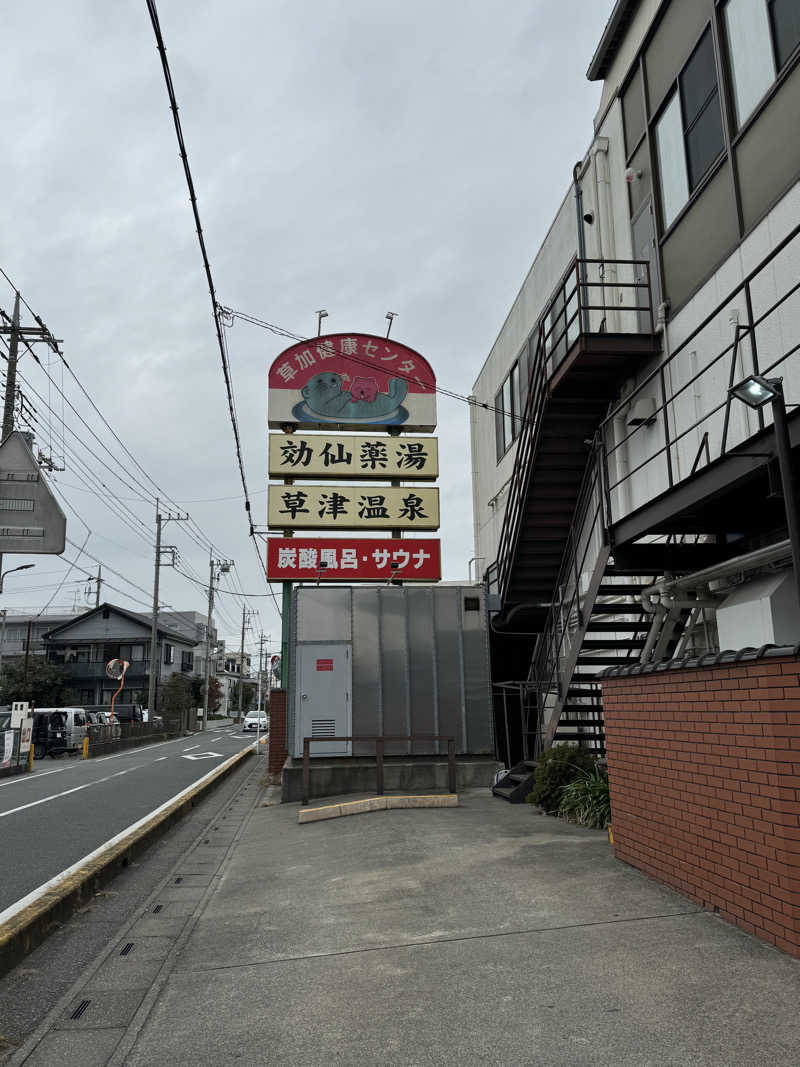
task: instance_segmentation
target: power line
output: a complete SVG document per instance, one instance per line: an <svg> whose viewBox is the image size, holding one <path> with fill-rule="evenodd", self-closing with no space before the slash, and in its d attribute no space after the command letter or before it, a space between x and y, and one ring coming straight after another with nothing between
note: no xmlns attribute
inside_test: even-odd
<svg viewBox="0 0 800 1067"><path fill-rule="evenodd" d="M431 382L424 382L415 376L392 369L392 375L411 384L415 384L452 399L496 413L509 416L520 422L525 421L523 415L507 412L502 408L472 399L465 395ZM265 329L287 339L312 344L317 343L317 338L310 338L230 307L220 305L218 310L223 319L223 325L231 326L236 318ZM374 363L356 355L347 355L349 361L374 370ZM225 323L225 317L230 319L230 323Z"/></svg>
<svg viewBox="0 0 800 1067"><path fill-rule="evenodd" d="M221 360L230 417L234 436L236 456L245 500L245 509L252 538L253 528L249 496L244 468L241 443L237 419L227 350L220 322L215 288L201 223L194 186L179 115L177 102L156 6L155 0L147 0L147 5L160 57L174 123L175 131L187 186L212 306L212 313Z"/></svg>

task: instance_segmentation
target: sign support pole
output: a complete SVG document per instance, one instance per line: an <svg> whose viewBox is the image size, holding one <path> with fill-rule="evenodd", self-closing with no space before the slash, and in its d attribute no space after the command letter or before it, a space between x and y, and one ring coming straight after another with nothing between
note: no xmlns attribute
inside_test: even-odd
<svg viewBox="0 0 800 1067"><path fill-rule="evenodd" d="M282 582L282 625L281 648L281 685L284 690L288 690L289 670L289 630L291 606L291 598L292 582Z"/></svg>

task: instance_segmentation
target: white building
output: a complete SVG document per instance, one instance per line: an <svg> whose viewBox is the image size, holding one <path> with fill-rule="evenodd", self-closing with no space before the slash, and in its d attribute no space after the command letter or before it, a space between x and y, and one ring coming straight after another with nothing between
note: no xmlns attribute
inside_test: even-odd
<svg viewBox="0 0 800 1067"><path fill-rule="evenodd" d="M602 713L597 675L605 666L724 648L800 639L800 623L770 403L756 411L730 396L729 388L754 373L783 379L791 446L800 445L800 252L800 8L795 0L617 0L587 74L604 85L588 151L564 182L567 192L473 387L471 416L475 550L501 600L493 640L493 681L509 684L498 724L512 758L556 737L602 744ZM666 577L674 582L642 598L642 591Z"/></svg>

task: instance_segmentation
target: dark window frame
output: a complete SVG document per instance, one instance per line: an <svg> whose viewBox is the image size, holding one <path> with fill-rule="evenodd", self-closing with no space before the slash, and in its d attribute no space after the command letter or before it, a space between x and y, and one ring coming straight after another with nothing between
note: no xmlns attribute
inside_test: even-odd
<svg viewBox="0 0 800 1067"><path fill-rule="evenodd" d="M495 395L495 429L496 463L499 465L519 436L522 423L521 398L523 394L522 381L525 370L527 347L527 340L519 355L512 364ZM510 404L510 410L506 410L503 395L508 385ZM509 439L506 435L506 418L510 419L511 431Z"/></svg>
<svg viewBox="0 0 800 1067"><path fill-rule="evenodd" d="M737 124L736 110L733 102L734 94L734 68L732 52L725 26L724 12L730 0L717 0L717 10L720 21L720 30L721 46L724 52L726 93L730 96L732 117L731 146L736 147L767 107L800 62L800 42L781 65L778 57L773 18L773 0L762 0L767 9L767 19L770 35L770 44L776 73L771 84L746 118Z"/></svg>
<svg viewBox="0 0 800 1067"><path fill-rule="evenodd" d="M729 157L725 134L725 113L723 109L723 89L728 89L722 79L714 47L713 23L709 21L702 30L657 109L649 119L647 127L653 150L651 155L657 194L655 198L658 213L659 243L663 242L678 225L720 168ZM657 126L668 108L672 103L677 92L679 101L688 192L688 198L667 227L664 223L662 179L658 158ZM702 116L715 95L720 113L720 125L722 136L722 146L692 187L688 151L687 136ZM681 78L708 34L710 35L715 77L715 88L708 95L692 121L687 124L683 94L681 90Z"/></svg>

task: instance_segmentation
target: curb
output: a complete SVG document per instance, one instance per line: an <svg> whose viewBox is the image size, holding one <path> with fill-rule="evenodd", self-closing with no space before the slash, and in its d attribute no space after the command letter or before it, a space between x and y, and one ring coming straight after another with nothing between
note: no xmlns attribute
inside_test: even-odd
<svg viewBox="0 0 800 1067"><path fill-rule="evenodd" d="M374 811L398 809L455 807L459 806L457 794L434 794L425 795L378 796L354 801L311 808L300 809L298 816L298 823L303 824Z"/></svg>
<svg viewBox="0 0 800 1067"><path fill-rule="evenodd" d="M187 813L204 794L213 788L254 752L249 746L236 754L160 808L154 814L135 824L110 845L90 854L51 883L46 883L43 892L0 925L0 976L6 973L43 942L56 926L65 921L101 887L110 881L161 834Z"/></svg>

